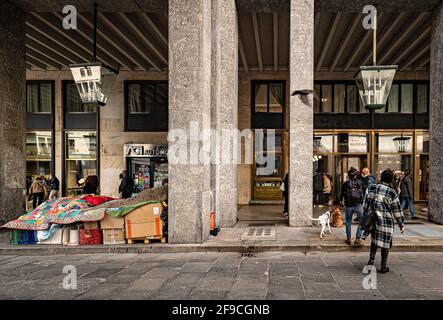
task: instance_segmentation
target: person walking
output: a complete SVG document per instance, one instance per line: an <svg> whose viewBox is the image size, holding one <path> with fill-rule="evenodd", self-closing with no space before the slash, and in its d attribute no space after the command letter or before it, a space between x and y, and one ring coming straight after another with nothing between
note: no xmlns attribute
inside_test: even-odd
<svg viewBox="0 0 443 320"><path fill-rule="evenodd" d="M413 185L411 177L411 173L409 169L406 169L404 175L403 179L400 182L400 199L403 212L407 207L408 209L411 220L415 220L419 219L419 218L415 216L414 208L413 193Z"/></svg>
<svg viewBox="0 0 443 320"><path fill-rule="evenodd" d="M351 168L348 172L348 180L343 184L340 198L342 206L344 204L346 208L346 234L347 238L345 242L349 245L351 245L351 233L352 219L354 212L357 213L358 222L360 221L363 215L363 202L364 198L363 189L364 191L363 183L358 177L358 172L355 168ZM356 233L356 238L354 242L354 246L363 246L363 242L361 238L363 233L359 224Z"/></svg>
<svg viewBox="0 0 443 320"><path fill-rule="evenodd" d="M394 219L396 220L401 232L404 233L403 216L403 212L397 192L392 187L392 182L394 178L394 173L388 169L382 172L380 184L373 184L368 188L363 206L366 214L375 214L375 225L371 232L371 242L370 255L368 265L374 265L377 248L381 248L381 267L380 272L385 273L389 271L387 264L389 252L392 245L394 230Z"/></svg>
<svg viewBox="0 0 443 320"><path fill-rule="evenodd" d="M323 183L324 187L323 192L323 197L324 203L327 207L329 204L329 202L332 189L331 181L331 177L328 174L324 173L323 176Z"/></svg>
<svg viewBox="0 0 443 320"><path fill-rule="evenodd" d="M51 191L50 191L48 200L52 200L60 197L60 182L58 178L54 176L51 172L50 177L50 179L48 183L49 186Z"/></svg>
<svg viewBox="0 0 443 320"><path fill-rule="evenodd" d="M364 195L366 192L367 188L371 185L376 183L376 178L372 175L367 167L364 167L361 172L363 185L364 187Z"/></svg>
<svg viewBox="0 0 443 320"><path fill-rule="evenodd" d="M122 198L126 199L131 197L133 192L134 192L134 184L133 179L131 179L128 175L126 170L123 170L120 175L121 183L120 181L119 189L119 193L123 194L122 195Z"/></svg>
<svg viewBox="0 0 443 320"><path fill-rule="evenodd" d="M39 175L32 184L29 193L31 197L32 195L32 201L33 209L37 208L37 206L41 205L45 197L45 187L42 179Z"/></svg>
<svg viewBox="0 0 443 320"><path fill-rule="evenodd" d="M322 170L317 168L316 173L313 177L313 192L314 208L316 204L317 205L321 208L323 203L323 192L324 188L323 181L323 177Z"/></svg>

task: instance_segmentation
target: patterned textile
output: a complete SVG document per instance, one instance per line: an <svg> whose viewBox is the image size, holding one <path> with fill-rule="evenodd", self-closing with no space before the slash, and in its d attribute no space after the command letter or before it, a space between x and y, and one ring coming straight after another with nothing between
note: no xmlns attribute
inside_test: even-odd
<svg viewBox="0 0 443 320"><path fill-rule="evenodd" d="M49 228L51 223L57 223L58 220L56 216L64 212L72 210L80 210L89 208L88 204L85 200L78 198L57 198L59 199L50 200L45 202L31 212L24 214L16 220L9 222L1 227L2 228L29 230L45 230Z"/></svg>
<svg viewBox="0 0 443 320"><path fill-rule="evenodd" d="M403 213L398 195L394 190L383 182L382 184L373 184L369 186L366 192L366 196L363 204L365 213L367 213L371 207L376 215L376 225L371 234L372 243L378 247L383 248L390 248L392 245L392 241L394 230L394 218L401 228L402 224Z"/></svg>

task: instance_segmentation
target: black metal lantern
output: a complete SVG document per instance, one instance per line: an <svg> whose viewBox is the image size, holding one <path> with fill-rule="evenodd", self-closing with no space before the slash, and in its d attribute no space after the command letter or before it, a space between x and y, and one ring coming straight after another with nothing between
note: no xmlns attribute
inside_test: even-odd
<svg viewBox="0 0 443 320"><path fill-rule="evenodd" d="M361 66L355 75L354 78L359 91L360 97L365 108L374 110L377 109L381 109L385 107L396 71L398 67L397 65L377 65L376 59L377 53L377 12L374 6L375 14L373 19L374 19L371 29L373 30L373 66Z"/></svg>
<svg viewBox="0 0 443 320"><path fill-rule="evenodd" d="M398 152L400 153L404 153L406 150L406 146L407 142L412 138L408 136L406 138L402 133L400 137L395 137L393 140L396 146Z"/></svg>

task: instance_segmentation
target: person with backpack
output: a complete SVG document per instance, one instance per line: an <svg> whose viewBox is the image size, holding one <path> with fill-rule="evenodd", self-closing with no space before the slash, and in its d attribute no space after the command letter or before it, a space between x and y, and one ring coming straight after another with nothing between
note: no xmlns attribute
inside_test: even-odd
<svg viewBox="0 0 443 320"><path fill-rule="evenodd" d="M34 209L41 205L43 202L45 198L46 189L44 184L43 181L42 177L38 176L32 184L30 188L29 194L32 199L33 209Z"/></svg>
<svg viewBox="0 0 443 320"><path fill-rule="evenodd" d="M351 245L351 233L352 219L354 212L357 213L358 220L360 221L363 215L363 211L364 189L363 183L358 177L358 172L355 168L351 168L348 172L348 179L343 185L340 199L342 204L344 204L346 208L346 234L347 238L346 240L346 244ZM363 233L359 225L356 232L356 238L354 242L354 246L364 246L362 238Z"/></svg>
<svg viewBox="0 0 443 320"><path fill-rule="evenodd" d="M372 185L368 188L364 202L364 206L365 218L372 214L373 225L370 231L371 237L370 257L367 265L373 265L378 246L381 248L381 267L380 272L385 273L389 271L387 263L389 251L392 246L392 242L394 231L394 220L396 220L402 234L405 231L403 223L403 212L397 192L392 187L392 182L395 175L393 171L387 169L381 173L381 183Z"/></svg>
<svg viewBox="0 0 443 320"><path fill-rule="evenodd" d="M404 210L408 208L411 220L415 220L419 219L419 218L415 216L413 204L413 185L412 180L410 174L411 173L409 169L406 169L404 175L404 176L400 182L400 197L402 209Z"/></svg>
<svg viewBox="0 0 443 320"><path fill-rule="evenodd" d="M314 208L317 204L319 208L323 207L323 197L324 183L322 171L321 169L317 169L315 174L313 178L313 194Z"/></svg>

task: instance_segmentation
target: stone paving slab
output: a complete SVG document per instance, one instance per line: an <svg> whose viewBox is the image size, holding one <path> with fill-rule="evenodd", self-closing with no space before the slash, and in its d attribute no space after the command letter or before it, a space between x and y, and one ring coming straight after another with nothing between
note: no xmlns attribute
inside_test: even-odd
<svg viewBox="0 0 443 320"><path fill-rule="evenodd" d="M208 254L208 261L195 262L202 258L200 254L129 254L87 255L78 256L66 255L49 256L50 263L44 265L36 263L44 261L44 257L26 256L9 257L7 264L0 264L0 299L36 299L40 300L63 299L93 300L98 299L128 299L132 300L149 299L183 299L187 300L242 299L290 299L338 300L407 299L443 299L443 262L442 255L437 253L399 252L390 254L390 262L391 272L384 274L377 273L377 290L364 290L362 282L365 276L361 271L368 258L368 252L342 252L338 253L316 252L306 254L282 252L256 253L254 257L243 257L239 254L228 253ZM77 264L77 290L67 290L62 287L64 277L63 266L71 264L74 260ZM220 266L226 265L227 261L237 267L228 271L220 271ZM9 273L12 266L21 272ZM243 265L248 272L241 272ZM170 263L183 265L172 267ZM374 265L379 269L379 261Z"/></svg>

